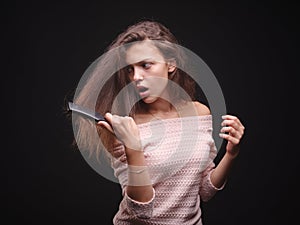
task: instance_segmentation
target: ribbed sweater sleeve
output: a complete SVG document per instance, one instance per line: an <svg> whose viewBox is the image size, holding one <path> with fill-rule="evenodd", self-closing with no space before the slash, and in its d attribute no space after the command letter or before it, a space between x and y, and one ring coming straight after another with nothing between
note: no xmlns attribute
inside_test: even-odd
<svg viewBox="0 0 300 225"><path fill-rule="evenodd" d="M122 194L124 197L123 202L125 199L126 206L128 210L128 212L133 218L136 217L142 219L147 219L152 217L153 209L153 202L155 198L155 190L153 187L153 197L147 202L140 202L133 199L128 196L126 190L128 178L127 175L127 164L122 162L118 160L114 160L113 163L113 167L117 168L119 169L115 170L115 176L120 179L119 180L122 187Z"/></svg>
<svg viewBox="0 0 300 225"><path fill-rule="evenodd" d="M215 167L215 165L214 160L217 154L217 150L214 141L211 141L210 145L209 160L207 168L203 171L201 177L201 181L200 185L199 194L202 200L206 202L210 200L216 193L218 191L223 189L225 185L225 183L219 188L215 187L212 183L210 177L211 179L211 174L213 171Z"/></svg>
<svg viewBox="0 0 300 225"><path fill-rule="evenodd" d="M139 202L132 199L126 194L126 190L125 193L126 202L128 207L128 208L132 213L132 214L138 218L144 219L148 219L152 217L153 211L153 203L155 196L155 191L153 188L153 198L147 202Z"/></svg>

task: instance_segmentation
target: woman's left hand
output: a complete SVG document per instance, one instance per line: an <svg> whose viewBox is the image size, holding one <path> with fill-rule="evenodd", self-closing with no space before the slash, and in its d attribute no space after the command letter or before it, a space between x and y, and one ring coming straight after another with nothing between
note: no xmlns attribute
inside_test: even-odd
<svg viewBox="0 0 300 225"><path fill-rule="evenodd" d="M244 134L244 132L245 128L241 122L236 116L230 115L224 115L223 117L222 115L223 122L222 120L221 126L223 126L221 129L220 137L223 138L228 141L226 148L227 153L231 154L232 155L237 155L239 151L240 146L240 142Z"/></svg>

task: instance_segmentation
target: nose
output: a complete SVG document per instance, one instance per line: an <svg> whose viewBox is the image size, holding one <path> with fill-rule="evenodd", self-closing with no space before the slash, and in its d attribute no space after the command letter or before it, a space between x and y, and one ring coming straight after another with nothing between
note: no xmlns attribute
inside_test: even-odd
<svg viewBox="0 0 300 225"><path fill-rule="evenodd" d="M133 81L139 81L143 80L144 76L143 77L143 72L140 68L136 67L134 67L133 70Z"/></svg>

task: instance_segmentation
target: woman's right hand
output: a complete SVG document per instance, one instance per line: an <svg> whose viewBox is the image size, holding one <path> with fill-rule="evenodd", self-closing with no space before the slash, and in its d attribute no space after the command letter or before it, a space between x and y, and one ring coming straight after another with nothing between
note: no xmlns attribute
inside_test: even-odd
<svg viewBox="0 0 300 225"><path fill-rule="evenodd" d="M97 125L104 127L116 136L118 140L119 140L125 145L127 149L139 151L141 151L141 144L139 132L138 128L135 122L132 117L126 116L122 117L124 116L113 115L110 113L106 113L105 118L108 122L103 121L99 121Z"/></svg>

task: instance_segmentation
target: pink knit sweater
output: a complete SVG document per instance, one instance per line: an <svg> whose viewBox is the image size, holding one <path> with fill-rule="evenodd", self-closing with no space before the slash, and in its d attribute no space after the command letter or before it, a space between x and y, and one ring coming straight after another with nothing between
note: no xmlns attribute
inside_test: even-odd
<svg viewBox="0 0 300 225"><path fill-rule="evenodd" d="M216 192L224 187L218 188L214 187L210 179L210 175L215 165L213 161L217 153L214 141L212 137L212 115L206 115L204 116L194 116L161 120L156 120L138 125L145 157L153 186L154 194L153 198L148 202L144 203L136 201L128 197L126 193L127 175L127 164L123 163L118 160L114 160L112 164L116 176L121 184L124 196L119 206L119 210L112 221L116 225L148 224L157 225L201 225L201 214L200 201L208 201Z"/></svg>

